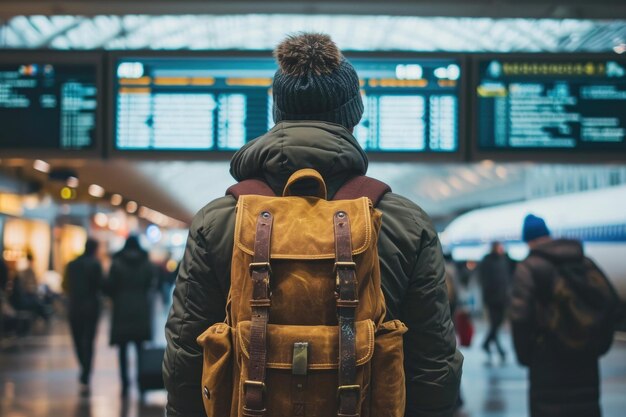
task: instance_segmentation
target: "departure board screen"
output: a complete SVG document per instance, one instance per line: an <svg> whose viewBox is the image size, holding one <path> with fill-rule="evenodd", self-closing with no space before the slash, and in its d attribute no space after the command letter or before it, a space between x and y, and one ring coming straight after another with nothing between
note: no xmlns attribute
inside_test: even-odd
<svg viewBox="0 0 626 417"><path fill-rule="evenodd" d="M28 150L87 150L96 147L98 98L97 78L98 64L61 62L57 59L49 60L32 59L16 61L11 54L1 59L0 68L0 148L5 149Z"/></svg>
<svg viewBox="0 0 626 417"><path fill-rule="evenodd" d="M477 106L477 130L479 151L511 151L564 150L578 152L609 151L626 151L626 61L617 57L579 57L573 56L548 58L512 55L511 57L500 56L481 59L477 64L478 76L476 88Z"/></svg>
<svg viewBox="0 0 626 417"><path fill-rule="evenodd" d="M238 150L245 143L263 134L273 127L271 86L277 63L270 57L226 57L120 56L114 60L114 103L115 127L114 144L116 150L171 151L191 151L195 150L228 151ZM459 114L462 68L458 59L423 58L407 59L350 58L359 75L365 110L361 122L354 130L354 135L366 151L381 152L425 152L450 153L459 150Z"/></svg>

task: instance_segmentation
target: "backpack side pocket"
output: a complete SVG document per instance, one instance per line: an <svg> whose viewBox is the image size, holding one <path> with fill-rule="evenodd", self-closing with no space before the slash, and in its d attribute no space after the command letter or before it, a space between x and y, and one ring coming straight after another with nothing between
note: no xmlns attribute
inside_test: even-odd
<svg viewBox="0 0 626 417"><path fill-rule="evenodd" d="M197 342L203 349L202 396L205 410L208 417L222 417L230 415L232 396L233 372L232 356L232 329L227 323L217 323L210 327L197 338Z"/></svg>
<svg viewBox="0 0 626 417"><path fill-rule="evenodd" d="M403 417L405 412L406 396L403 345L403 335L408 329L400 320L392 320L381 324L377 329L375 335L375 347L372 361L370 415L378 417Z"/></svg>

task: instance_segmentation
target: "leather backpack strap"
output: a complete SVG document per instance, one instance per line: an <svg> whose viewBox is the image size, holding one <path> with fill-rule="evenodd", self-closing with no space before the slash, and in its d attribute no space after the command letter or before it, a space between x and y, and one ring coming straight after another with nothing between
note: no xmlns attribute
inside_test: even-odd
<svg viewBox="0 0 626 417"><path fill-rule="evenodd" d="M373 178L365 176L357 176L352 178L342 185L338 191L334 195L333 200L338 200L355 199L361 197L368 197L376 207L385 194L392 191L389 185L383 182Z"/></svg>
<svg viewBox="0 0 626 417"><path fill-rule="evenodd" d="M231 195L238 200L241 195L251 195L272 196L276 195L269 185L264 181L260 179L247 179L235 184L228 188L225 194L227 195Z"/></svg>
<svg viewBox="0 0 626 417"><path fill-rule="evenodd" d="M243 417L263 417L266 413L264 402L266 365L267 359L267 324L269 319L270 299L270 289L269 284L271 271L270 262L270 246L273 217L269 211L263 211L258 215L255 239L253 261L249 266L253 285L252 300L250 300L251 310L251 317L249 366L248 379L243 382L244 398Z"/></svg>
<svg viewBox="0 0 626 417"><path fill-rule="evenodd" d="M335 266L337 277L337 306L339 322L339 369L338 394L339 404L337 417L359 417L360 392L361 387L356 384L356 341L355 318L356 308L358 304L357 291L356 266L352 257L352 251L350 225L348 215L343 211L337 211L334 216L334 226L336 259Z"/></svg>

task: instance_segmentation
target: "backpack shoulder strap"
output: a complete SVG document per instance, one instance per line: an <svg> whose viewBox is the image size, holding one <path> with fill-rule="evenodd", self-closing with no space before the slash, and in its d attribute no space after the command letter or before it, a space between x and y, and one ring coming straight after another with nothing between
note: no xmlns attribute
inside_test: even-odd
<svg viewBox="0 0 626 417"><path fill-rule="evenodd" d="M373 178L365 176L356 176L347 181L334 195L333 200L355 199L361 197L368 197L376 207L385 194L392 191L389 185L383 182Z"/></svg>
<svg viewBox="0 0 626 417"><path fill-rule="evenodd" d="M247 179L233 185L226 190L226 195L232 195L237 201L241 195L251 195L272 196L276 196L276 195L269 185L264 181L260 179Z"/></svg>

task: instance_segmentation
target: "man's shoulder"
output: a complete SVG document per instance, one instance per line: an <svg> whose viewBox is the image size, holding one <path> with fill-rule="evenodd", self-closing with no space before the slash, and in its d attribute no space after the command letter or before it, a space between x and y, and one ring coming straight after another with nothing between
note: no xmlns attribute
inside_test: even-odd
<svg viewBox="0 0 626 417"><path fill-rule="evenodd" d="M213 200L200 209L195 215L190 226L190 232L201 234L206 236L215 225L222 225L227 218L234 213L237 201L233 196L227 195Z"/></svg>
<svg viewBox="0 0 626 417"><path fill-rule="evenodd" d="M419 235L427 234L431 239L437 235L436 230L429 215L416 203L401 195L391 192L389 192L382 198L377 207L383 214L383 222L387 219L390 221L397 222L404 228L408 229Z"/></svg>

